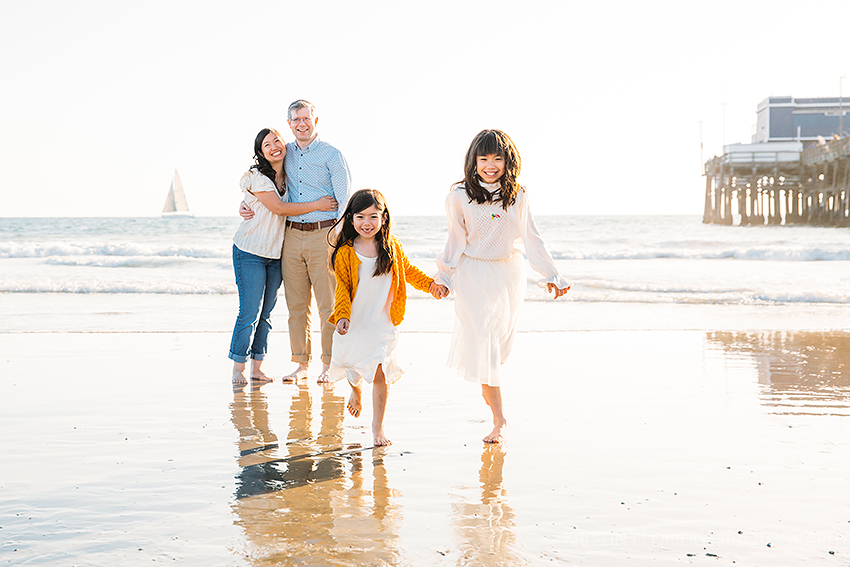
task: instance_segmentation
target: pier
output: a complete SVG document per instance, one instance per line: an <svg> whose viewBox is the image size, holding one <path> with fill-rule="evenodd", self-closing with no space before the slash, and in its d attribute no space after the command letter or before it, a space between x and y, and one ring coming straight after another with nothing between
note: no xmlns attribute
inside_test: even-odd
<svg viewBox="0 0 850 567"><path fill-rule="evenodd" d="M843 138L805 149L753 148L761 144L726 146L730 151L705 163L706 188L703 223L731 225L737 218L740 225L785 224L807 224L823 226L850 227L850 138Z"/></svg>
<svg viewBox="0 0 850 567"><path fill-rule="evenodd" d="M724 146L724 152L705 163L704 174L706 179L703 223L753 225L807 224L819 226L850 227L850 139L843 130L843 101L839 99L794 99L790 97L774 97L759 104L757 130L752 144L735 144Z"/></svg>

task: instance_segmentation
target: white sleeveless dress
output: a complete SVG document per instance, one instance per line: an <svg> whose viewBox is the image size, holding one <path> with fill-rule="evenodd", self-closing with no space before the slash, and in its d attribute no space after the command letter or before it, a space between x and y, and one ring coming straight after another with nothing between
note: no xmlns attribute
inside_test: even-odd
<svg viewBox="0 0 850 567"><path fill-rule="evenodd" d="M334 331L332 354L329 372L330 380L335 382L344 378L353 384L359 383L361 379L371 384L378 366L382 365L387 384L395 382L403 372L396 362L395 352L398 341L398 329L392 323L390 317L392 274L388 273L373 277L376 259L357 255L361 262L358 268L358 284L351 308L351 316L348 333L344 336Z"/></svg>

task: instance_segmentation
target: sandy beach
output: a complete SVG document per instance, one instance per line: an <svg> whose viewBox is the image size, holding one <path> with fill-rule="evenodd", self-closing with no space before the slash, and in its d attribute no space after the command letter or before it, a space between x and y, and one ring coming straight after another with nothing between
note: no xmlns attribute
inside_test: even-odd
<svg viewBox="0 0 850 567"><path fill-rule="evenodd" d="M392 390L386 424L392 447L371 450L369 406L357 420L344 412L347 384L325 389L313 382L232 389L224 356L230 334L217 332L7 333L0 336L0 422L3 426L0 513L0 565L125 565L171 563L194 565L622 565L627 564L849 565L850 499L846 494L850 453L850 331L782 331L603 331L521 332L506 371L513 377L503 388L510 428L504 446L485 446L479 439L490 430L478 387L462 381L444 367L449 332L402 332L399 356L407 373ZM291 364L284 355L269 357L266 370L279 377ZM274 334L275 347L285 350L285 333Z"/></svg>

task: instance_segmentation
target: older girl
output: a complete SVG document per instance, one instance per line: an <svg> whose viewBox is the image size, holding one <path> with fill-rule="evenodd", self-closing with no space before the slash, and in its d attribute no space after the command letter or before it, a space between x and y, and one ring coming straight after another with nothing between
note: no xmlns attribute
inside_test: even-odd
<svg viewBox="0 0 850 567"><path fill-rule="evenodd" d="M466 155L463 181L454 185L446 200L448 223L448 240L444 250L437 258L437 282L443 285L441 295L454 290L457 322L450 349L449 365L467 380L481 384L483 396L493 415L493 429L483 440L488 443L500 443L507 424L502 405L500 368L510 353L516 332L519 310L524 297L526 283L525 264L518 245L522 241L532 268L545 277L539 284L560 298L571 286L560 274L540 235L529 208L527 191L517 181L521 166L520 156L511 138L499 130L483 130L473 140Z"/></svg>

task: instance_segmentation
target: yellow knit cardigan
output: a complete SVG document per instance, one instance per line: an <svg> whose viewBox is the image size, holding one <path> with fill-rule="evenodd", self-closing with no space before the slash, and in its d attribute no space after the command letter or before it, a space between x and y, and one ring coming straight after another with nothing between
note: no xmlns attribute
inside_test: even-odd
<svg viewBox="0 0 850 567"><path fill-rule="evenodd" d="M410 262L397 238L391 236L390 241L394 254L394 260L392 264L392 284L391 288L394 292L393 298L390 308L390 318L393 325L397 326L404 320L407 293L405 284L408 283L418 290L429 292L430 284L435 281ZM341 319L350 319L351 311L351 304L355 296L358 283L358 269L361 262L351 244L345 244L338 250L334 264L334 269L336 280L334 312L328 320L332 325Z"/></svg>

